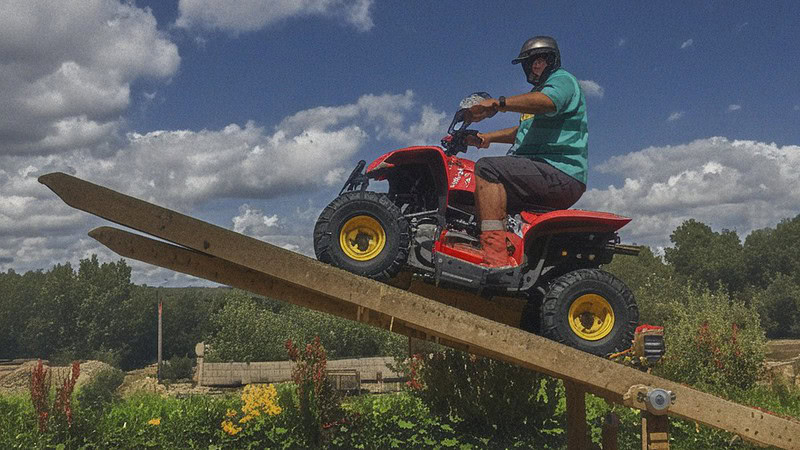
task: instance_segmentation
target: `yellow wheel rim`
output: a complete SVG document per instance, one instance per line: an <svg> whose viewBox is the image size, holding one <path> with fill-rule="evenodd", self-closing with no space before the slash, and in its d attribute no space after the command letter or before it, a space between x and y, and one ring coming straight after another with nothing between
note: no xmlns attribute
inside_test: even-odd
<svg viewBox="0 0 800 450"><path fill-rule="evenodd" d="M586 294L577 298L572 304L569 310L569 324L573 332L582 339L593 341L599 340L605 337L610 333L614 326L615 318L613 310L610 304L605 298L597 294Z"/></svg>
<svg viewBox="0 0 800 450"><path fill-rule="evenodd" d="M384 249L386 242L386 235L384 229L377 220L369 216L363 215L359 215L348 220L342 227L340 231L340 245L345 255L357 261L367 261L373 259Z"/></svg>

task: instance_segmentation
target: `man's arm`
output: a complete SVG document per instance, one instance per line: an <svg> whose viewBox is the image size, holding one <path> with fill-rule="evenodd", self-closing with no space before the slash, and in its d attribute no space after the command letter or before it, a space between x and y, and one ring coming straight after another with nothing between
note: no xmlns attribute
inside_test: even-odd
<svg viewBox="0 0 800 450"><path fill-rule="evenodd" d="M505 98L505 107L501 107L498 99L486 99L475 105L470 108L473 122L478 122L486 118L491 117L498 111L504 112L508 111L531 114L541 114L555 112L557 108L550 98L540 92L531 92Z"/></svg>
<svg viewBox="0 0 800 450"><path fill-rule="evenodd" d="M496 107L498 111L505 112L509 111L514 112L530 114L541 114L555 112L557 108L550 98L540 92L531 92L505 98L505 107L501 108L497 99L490 99Z"/></svg>
<svg viewBox="0 0 800 450"><path fill-rule="evenodd" d="M478 133L477 138L481 141L470 139L466 144L481 148L488 148L490 143L501 143L514 144L518 127L512 127L487 133Z"/></svg>

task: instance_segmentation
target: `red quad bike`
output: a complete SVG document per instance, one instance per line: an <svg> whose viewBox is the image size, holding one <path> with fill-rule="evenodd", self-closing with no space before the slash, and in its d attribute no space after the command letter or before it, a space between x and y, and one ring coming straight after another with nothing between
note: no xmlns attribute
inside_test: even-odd
<svg viewBox="0 0 800 450"><path fill-rule="evenodd" d="M516 264L510 268L490 268L482 265L474 203L475 178L473 161L455 156L467 150L466 139L478 131L467 129L471 122L468 109L459 109L441 146L414 146L391 151L368 165L360 160L339 194L321 213L314 230L315 253L319 260L360 275L380 280L391 279L402 270L408 270L437 285L461 287L485 295L520 296L529 300L521 328L596 355L604 356L630 348L638 320L638 309L631 291L621 280L599 268L611 261L614 254L638 254L638 247L620 245L617 231L631 220L611 213L576 210L554 210L531 205L520 211L509 211L506 234L509 252ZM382 193L367 190L371 179L388 181L388 192Z"/></svg>

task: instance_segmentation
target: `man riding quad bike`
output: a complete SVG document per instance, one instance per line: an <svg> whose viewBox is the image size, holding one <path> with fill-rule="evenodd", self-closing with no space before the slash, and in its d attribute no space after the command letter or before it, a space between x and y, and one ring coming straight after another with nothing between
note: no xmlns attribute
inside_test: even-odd
<svg viewBox="0 0 800 450"><path fill-rule="evenodd" d="M476 162L456 156L467 151L467 144L486 147L491 138L469 129L470 124L507 107L504 99L495 100L479 92L462 102L439 146L414 146L391 151L367 165L362 159L351 173L340 193L321 213L314 230L314 248L318 259L354 273L380 280L392 279L402 270L411 271L424 280L443 286L455 286L490 296L517 296L527 299L533 317L523 321L522 328L587 352L603 356L629 348L638 322L638 309L631 292L621 280L599 268L611 261L614 254L638 254L638 248L620 245L617 231L631 219L608 213L567 209L580 195L568 201L569 205L550 201L532 204L530 196L502 205L502 217L486 217L486 197L479 194L476 206ZM531 68L524 59L538 56L543 45L540 37L526 42L520 55L527 76ZM381 193L369 190L370 180L388 181L388 191ZM487 231L491 233L488 243L495 255L487 255ZM556 42L544 40L544 46L552 50ZM504 142L507 136L493 142Z"/></svg>

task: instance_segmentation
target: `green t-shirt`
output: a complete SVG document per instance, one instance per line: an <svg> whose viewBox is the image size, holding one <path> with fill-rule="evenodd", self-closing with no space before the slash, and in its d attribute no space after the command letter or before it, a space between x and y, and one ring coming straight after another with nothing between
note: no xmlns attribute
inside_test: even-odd
<svg viewBox="0 0 800 450"><path fill-rule="evenodd" d="M559 68L549 76L544 85L538 90L552 100L556 108L555 113L539 114L521 121L515 139L515 143L509 151L510 154L543 160L558 169L585 184L587 180L588 158L588 127L584 95L576 78L564 69Z"/></svg>

